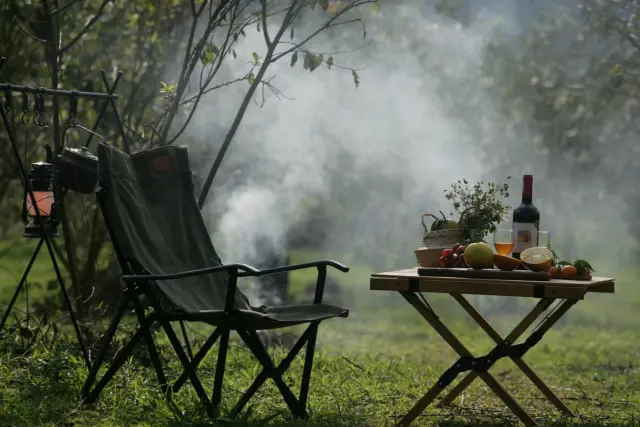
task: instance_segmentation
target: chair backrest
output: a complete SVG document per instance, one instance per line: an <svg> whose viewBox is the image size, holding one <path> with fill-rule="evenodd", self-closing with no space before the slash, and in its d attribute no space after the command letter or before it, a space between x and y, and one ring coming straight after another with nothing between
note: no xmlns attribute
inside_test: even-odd
<svg viewBox="0 0 640 427"><path fill-rule="evenodd" d="M146 150L130 155L112 146L103 143L98 146L101 191L99 197L101 207L115 248L121 261L138 265L151 274L168 274L221 265L221 261L212 244L194 194L193 180L186 147L167 146ZM225 271L194 277L157 281L158 288L171 303L186 312L224 309L225 298L229 276ZM246 298L239 291L236 295L236 308L243 309L250 308ZM123 270L128 271L127 265L122 265Z"/></svg>

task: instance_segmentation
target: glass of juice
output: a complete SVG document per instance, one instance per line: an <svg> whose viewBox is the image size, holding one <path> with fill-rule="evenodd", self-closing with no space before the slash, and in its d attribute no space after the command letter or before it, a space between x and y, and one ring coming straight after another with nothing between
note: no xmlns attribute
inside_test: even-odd
<svg viewBox="0 0 640 427"><path fill-rule="evenodd" d="M515 242L514 237L514 231L511 229L497 229L494 233L494 246L498 254L508 256L511 252Z"/></svg>

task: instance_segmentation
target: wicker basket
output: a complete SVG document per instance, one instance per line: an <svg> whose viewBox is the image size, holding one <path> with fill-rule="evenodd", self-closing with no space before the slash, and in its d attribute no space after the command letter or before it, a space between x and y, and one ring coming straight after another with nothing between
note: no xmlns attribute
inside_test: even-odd
<svg viewBox="0 0 640 427"><path fill-rule="evenodd" d="M423 238L423 246L414 251L419 265L423 267L439 267L439 259L443 249L451 248L452 246L465 240L461 230L457 229L447 229L434 231L430 231L425 222L425 216L434 216L431 214L424 214L421 219L422 225L424 229Z"/></svg>
<svg viewBox="0 0 640 427"><path fill-rule="evenodd" d="M429 231L424 233L423 242L424 246L428 248L440 248L442 249L451 247L457 243L460 243L465 240L460 230L454 229L445 229L447 230Z"/></svg>

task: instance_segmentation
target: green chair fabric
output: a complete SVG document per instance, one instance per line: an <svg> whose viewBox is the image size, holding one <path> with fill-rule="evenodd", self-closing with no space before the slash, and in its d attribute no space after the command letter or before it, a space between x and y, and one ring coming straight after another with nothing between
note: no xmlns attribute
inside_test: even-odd
<svg viewBox="0 0 640 427"><path fill-rule="evenodd" d="M152 275L169 274L223 265L211 241L195 197L187 149L183 147L171 146L156 148L130 155L112 146L101 144L97 147L102 186L106 188L104 205L117 250L126 262L132 263ZM227 272L221 271L193 277L155 281L162 295L177 309L187 314L198 314L198 320L216 325L224 318L224 307L229 277ZM235 312L231 314L235 325L257 329L269 329L348 315L348 309L331 305L313 304L279 307L251 307L246 296L239 292L235 296Z"/></svg>

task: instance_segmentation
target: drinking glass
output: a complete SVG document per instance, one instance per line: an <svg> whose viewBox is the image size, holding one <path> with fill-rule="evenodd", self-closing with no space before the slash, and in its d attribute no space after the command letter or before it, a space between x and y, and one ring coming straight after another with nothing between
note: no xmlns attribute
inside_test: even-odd
<svg viewBox="0 0 640 427"><path fill-rule="evenodd" d="M538 231L538 246L543 247L550 249L550 237L549 232L545 231Z"/></svg>
<svg viewBox="0 0 640 427"><path fill-rule="evenodd" d="M494 233L494 246L498 254L508 256L511 252L515 242L514 235L514 231L511 229L497 229Z"/></svg>

